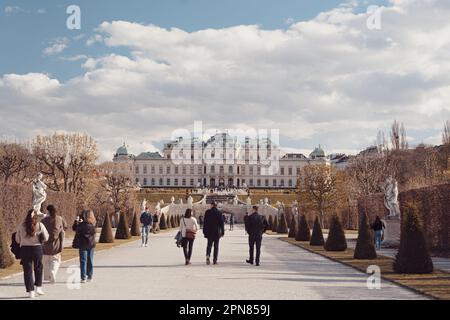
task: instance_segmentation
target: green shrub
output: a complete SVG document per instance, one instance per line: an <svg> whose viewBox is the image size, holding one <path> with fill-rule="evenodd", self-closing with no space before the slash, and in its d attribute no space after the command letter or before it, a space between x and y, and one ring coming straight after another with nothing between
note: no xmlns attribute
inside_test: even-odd
<svg viewBox="0 0 450 320"><path fill-rule="evenodd" d="M107 213L106 212L105 217L103 223L99 240L99 243L112 243L114 242L114 238L111 223L111 219L109 214Z"/></svg>
<svg viewBox="0 0 450 320"><path fill-rule="evenodd" d="M344 231L340 221L337 215L333 215L331 218L328 236L324 246L325 250L330 251L345 251L347 248L347 244Z"/></svg>
<svg viewBox="0 0 450 320"><path fill-rule="evenodd" d="M8 237L6 233L6 229L4 225L3 221L0 221L0 268L6 268L10 266L14 263L14 258L11 253L10 250L8 243Z"/></svg>
<svg viewBox="0 0 450 320"><path fill-rule="evenodd" d="M131 235L128 223L127 214L125 213L120 213L119 223L117 228L116 230L115 239L130 239L131 237Z"/></svg>
<svg viewBox="0 0 450 320"><path fill-rule="evenodd" d="M139 236L141 235L141 231L140 220L135 212L133 216L132 224L131 229L131 235L134 236Z"/></svg>
<svg viewBox="0 0 450 320"><path fill-rule="evenodd" d="M310 241L310 245L313 246L323 246L324 244L324 239L320 223L319 218L316 216L315 220L311 237Z"/></svg>
<svg viewBox="0 0 450 320"><path fill-rule="evenodd" d="M359 224L357 241L354 253L354 259L376 259L377 256L374 243L374 238L372 230L368 220L367 213L362 213Z"/></svg>
<svg viewBox="0 0 450 320"><path fill-rule="evenodd" d="M161 214L159 224L159 228L160 230L164 230L168 228L166 223L166 219L164 214Z"/></svg>
<svg viewBox="0 0 450 320"><path fill-rule="evenodd" d="M278 220L277 216L275 216L273 224L272 229L273 232L277 232L278 228Z"/></svg>
<svg viewBox="0 0 450 320"><path fill-rule="evenodd" d="M299 223L297 233L295 237L296 241L310 241L311 236L309 227L306 220L306 216L303 214L302 213L299 217Z"/></svg>
<svg viewBox="0 0 450 320"><path fill-rule="evenodd" d="M292 217L289 229L288 237L291 238L295 238L297 233L297 225L296 220L294 215L292 215Z"/></svg>
<svg viewBox="0 0 450 320"><path fill-rule="evenodd" d="M422 222L419 215L419 211L416 205L412 203L407 203L402 211L402 223L399 249L393 264L394 271L397 273L420 274L433 273L433 263L428 250L423 230Z"/></svg>
<svg viewBox="0 0 450 320"><path fill-rule="evenodd" d="M283 234L287 234L288 232L287 222L284 213L282 213L278 222L277 234L278 233Z"/></svg>

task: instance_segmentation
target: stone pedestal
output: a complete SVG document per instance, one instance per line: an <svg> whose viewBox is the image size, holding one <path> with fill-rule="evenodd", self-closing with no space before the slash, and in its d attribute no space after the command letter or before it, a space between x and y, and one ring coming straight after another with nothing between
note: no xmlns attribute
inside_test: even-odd
<svg viewBox="0 0 450 320"><path fill-rule="evenodd" d="M382 247L389 248L396 248L399 246L400 240L400 235L401 225L400 220L398 217L388 218L382 222L384 222L386 227L384 231L384 239L382 243Z"/></svg>

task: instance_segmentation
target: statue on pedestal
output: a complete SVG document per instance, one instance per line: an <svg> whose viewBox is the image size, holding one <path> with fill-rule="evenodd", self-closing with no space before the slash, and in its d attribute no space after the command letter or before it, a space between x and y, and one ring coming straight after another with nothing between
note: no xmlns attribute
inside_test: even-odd
<svg viewBox="0 0 450 320"><path fill-rule="evenodd" d="M246 201L247 205L251 205L252 204L251 199L250 197L247 197Z"/></svg>
<svg viewBox="0 0 450 320"><path fill-rule="evenodd" d="M171 199L171 204L174 204L175 200L174 196L172 196Z"/></svg>
<svg viewBox="0 0 450 320"><path fill-rule="evenodd" d="M385 190L384 203L385 207L389 210L389 218L396 217L400 218L400 212L398 200L398 190L397 181L392 177L388 177L386 181Z"/></svg>
<svg viewBox="0 0 450 320"><path fill-rule="evenodd" d="M144 212L146 210L147 206L147 200L145 199L143 199L141 206L141 212Z"/></svg>
<svg viewBox="0 0 450 320"><path fill-rule="evenodd" d="M193 200L192 196L189 196L187 200L187 203L188 207L192 209L193 204Z"/></svg>
<svg viewBox="0 0 450 320"><path fill-rule="evenodd" d="M43 175L40 171L37 175L37 178L32 181L32 206L34 210L34 213L41 217L45 215L41 210L41 206L45 201L47 197L46 188L47 190L47 185L42 181L43 177Z"/></svg>

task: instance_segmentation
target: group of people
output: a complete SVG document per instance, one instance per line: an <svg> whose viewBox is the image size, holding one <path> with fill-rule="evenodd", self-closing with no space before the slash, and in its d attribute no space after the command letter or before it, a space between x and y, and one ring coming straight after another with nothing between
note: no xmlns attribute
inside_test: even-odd
<svg viewBox="0 0 450 320"><path fill-rule="evenodd" d="M221 211L217 208L217 204L213 202L210 209L206 210L204 217L202 215L203 229L203 236L207 239L206 254L206 264L211 265L211 253L212 255L212 264L216 265L218 262L220 240L225 234L225 220ZM264 216L259 214L257 206L253 206L253 213L245 217L245 229L249 237L249 259L246 260L246 263L260 265L260 259L262 239L263 234L269 227L267 220ZM195 217L193 217L191 209L186 209L184 216L181 220L179 233L181 237L181 244L185 259L185 265L189 265L192 256L193 246L196 235L200 228ZM233 230L234 218L232 215L230 221L230 230ZM254 254L256 246L256 258Z"/></svg>
<svg viewBox="0 0 450 320"><path fill-rule="evenodd" d="M55 205L47 205L47 213L41 220L41 216L32 209L28 211L24 222L19 225L13 237L13 239L19 249L15 254L20 258L23 270L24 282L26 290L30 298L34 298L37 295L45 295L42 286L44 281L55 284L61 260L61 255L64 246L65 232L67 229L67 222L58 214ZM92 281L93 273L93 259L96 240L95 236L96 232L96 222L95 217L92 211L83 211L74 222L72 228L75 233L73 243L73 247L79 249L79 255L81 282Z"/></svg>

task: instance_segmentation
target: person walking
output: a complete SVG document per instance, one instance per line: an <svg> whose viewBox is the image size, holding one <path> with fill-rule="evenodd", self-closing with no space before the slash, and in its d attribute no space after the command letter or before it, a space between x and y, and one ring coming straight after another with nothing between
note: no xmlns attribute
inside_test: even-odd
<svg viewBox="0 0 450 320"><path fill-rule="evenodd" d="M377 250L381 249L381 245L383 233L385 228L385 226L383 222L380 218L379 216L376 216L375 220L372 225L372 229L374 230L375 236L375 245Z"/></svg>
<svg viewBox="0 0 450 320"><path fill-rule="evenodd" d="M234 216L235 215L231 214L229 219L230 231L233 231L234 227Z"/></svg>
<svg viewBox="0 0 450 320"><path fill-rule="evenodd" d="M38 217L32 208L28 211L24 222L19 225L15 234L15 240L20 246L20 252L21 264L23 268L24 282L27 292L30 298L35 298L36 294L43 295L44 291L42 290L43 270L43 262L42 264L43 253L42 244L48 240L49 236L48 232L44 224L38 221Z"/></svg>
<svg viewBox="0 0 450 320"><path fill-rule="evenodd" d="M203 215L200 215L199 218L199 224L201 230L203 227Z"/></svg>
<svg viewBox="0 0 450 320"><path fill-rule="evenodd" d="M246 262L253 265L254 261L257 267L260 265L260 260L261 246L263 233L267 230L269 226L265 216L258 214L258 206L253 206L253 213L248 216L246 223L246 229L248 233L249 237L249 258ZM254 260L254 249L256 245L256 256Z"/></svg>
<svg viewBox="0 0 450 320"><path fill-rule="evenodd" d="M221 213L217 208L216 202L212 202L210 209L206 210L204 218L203 235L207 238L206 259L206 264L209 265L212 248L214 246L213 260L213 264L217 264L219 249L219 242L220 238L224 236L224 222L223 217Z"/></svg>
<svg viewBox="0 0 450 320"><path fill-rule="evenodd" d="M144 247L148 247L148 241L150 229L151 228L153 224L153 220L152 215L148 212L148 208L146 207L144 212L141 213L140 220L142 226L141 231L142 242L141 246Z"/></svg>
<svg viewBox="0 0 450 320"><path fill-rule="evenodd" d="M40 221L44 224L49 234L49 240L43 244L43 262L44 280L52 283L56 283L56 278L61 262L61 253L63 249L65 235L65 231L67 228L67 222L59 215L57 215L57 211L54 205L48 205L47 207L48 215Z"/></svg>
<svg viewBox="0 0 450 320"><path fill-rule="evenodd" d="M185 259L185 265L189 265L191 259L193 248L193 244L195 239L196 233L199 229L196 218L192 216L192 210L187 208L180 224L180 228L182 239L182 243L183 251Z"/></svg>
<svg viewBox="0 0 450 320"><path fill-rule="evenodd" d="M153 216L153 224L152 231L155 235L159 230L159 218L157 213L156 212Z"/></svg>
<svg viewBox="0 0 450 320"><path fill-rule="evenodd" d="M93 278L93 265L94 249L96 245L96 230L95 226L96 224L96 220L93 211L83 211L74 223L72 229L76 232L73 247L79 249L79 256L81 276L81 283L91 282Z"/></svg>

